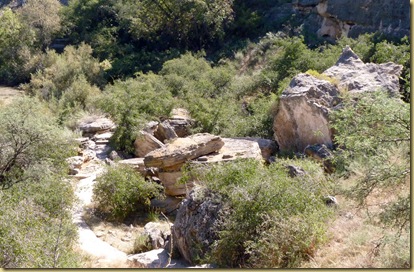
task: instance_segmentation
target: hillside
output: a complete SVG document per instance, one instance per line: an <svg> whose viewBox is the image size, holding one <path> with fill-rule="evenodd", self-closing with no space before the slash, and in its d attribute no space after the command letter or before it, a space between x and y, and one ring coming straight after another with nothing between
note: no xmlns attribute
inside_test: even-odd
<svg viewBox="0 0 414 272"><path fill-rule="evenodd" d="M183 1L161 0L68 0L0 1L0 202L3 208L0 214L0 268L169 268L192 267L219 268L410 268L410 157L410 7L408 1L276 0L189 0Z"/></svg>

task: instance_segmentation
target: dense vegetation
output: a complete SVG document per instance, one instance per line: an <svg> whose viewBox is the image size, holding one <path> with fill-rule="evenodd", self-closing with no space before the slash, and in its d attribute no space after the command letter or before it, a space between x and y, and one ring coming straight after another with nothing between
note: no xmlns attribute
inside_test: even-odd
<svg viewBox="0 0 414 272"><path fill-rule="evenodd" d="M28 96L9 105L0 105L0 202L3 208L0 215L0 267L76 267L78 261L72 249L76 236L69 209L74 199L71 186L65 179L67 172L65 158L74 155L73 135L69 130L81 115L97 113L109 115L118 125L110 144L114 149L132 153L136 134L149 120L161 120L169 115L172 108L181 107L188 109L195 121L192 132L207 132L227 137L250 136L272 138L272 117L281 93L298 72L321 73L335 63L345 45L349 45L364 62L381 63L391 61L404 65L401 77L401 98L389 98L382 94L355 99L351 97L345 98L343 108L333 115L332 124L336 131L336 172L329 177L324 176L316 164L296 157L290 161L284 158L268 167L251 162L230 164L213 168L210 172L194 172L207 188L225 196L228 212L221 222L219 238L206 260L228 267L296 267L314 253L324 238L327 219L334 214L324 206L321 197L333 190L356 200L363 208L374 194L387 192L392 195L387 203L383 203L373 218L375 223L400 235L409 232L410 224L409 165L410 117L409 113L410 89L410 43L408 39L390 40L378 33L360 35L357 39L342 38L333 43L325 43L300 28L295 18L288 14L269 21L266 11L290 1L214 0L189 0L183 1L161 0L71 0L65 7L56 0L28 0L22 7L0 8L0 85L20 86ZM99 181L94 195L102 211L109 213L113 219L121 220L140 209L148 210L148 200L159 193L159 188L125 168L110 169ZM290 163L301 166L310 174L304 178L289 178L283 166ZM352 181L348 188L340 188L332 180ZM63 38L66 48L55 50L57 38ZM407 260L397 260L394 266L405 266Z"/></svg>

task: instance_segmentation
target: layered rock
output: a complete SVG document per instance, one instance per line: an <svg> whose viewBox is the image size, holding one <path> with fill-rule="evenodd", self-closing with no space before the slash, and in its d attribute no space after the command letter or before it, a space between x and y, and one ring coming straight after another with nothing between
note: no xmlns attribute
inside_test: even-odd
<svg viewBox="0 0 414 272"><path fill-rule="evenodd" d="M277 141L280 151L288 151L303 152L306 146L319 143L323 143L329 146L332 146L332 132L329 126L329 122L328 118L329 112L338 102L339 89L330 82L316 78L310 75L302 73L293 78L288 88L281 95L277 113L274 118L274 123L273 127L275 140Z"/></svg>
<svg viewBox="0 0 414 272"><path fill-rule="evenodd" d="M156 149L160 148L164 146L164 144L152 135L149 133L145 131L140 131L135 141L134 140L135 155L138 157L142 157L142 158L150 152Z"/></svg>
<svg viewBox="0 0 414 272"><path fill-rule="evenodd" d="M392 63L379 64L367 63L363 63L355 53L347 46L344 49L337 63L323 73L324 77L332 78L332 80L319 79L307 74L300 74L293 78L288 88L283 91L279 102L278 109L274 117L273 129L275 138L281 151L304 152L305 147L309 145L323 144L330 148L332 147L333 132L329 125L329 113L341 102L340 93L342 92L357 93L371 91L385 90L392 94L397 94L399 90L399 84L398 79L403 66Z"/></svg>
<svg viewBox="0 0 414 272"><path fill-rule="evenodd" d="M181 164L187 161L219 150L224 144L221 137L205 133L203 134L197 134L184 138L177 138L164 146L147 154L144 159L144 162L147 167L153 167L164 168Z"/></svg>
<svg viewBox="0 0 414 272"><path fill-rule="evenodd" d="M204 256L209 251L210 247L214 240L218 239L217 232L215 226L216 222L219 218L220 211L222 210L222 202L219 196L213 194L213 193L202 188L197 187L192 191L191 191L188 198L183 201L178 211L172 230L174 246L177 248L184 259L191 264L194 264L197 259Z"/></svg>
<svg viewBox="0 0 414 272"><path fill-rule="evenodd" d="M361 59L355 54L349 46L346 46L343 51L339 59L335 65L326 70L323 74L335 78L339 81L338 87L349 92L361 92L382 90L386 90L392 94L397 95L399 92L399 79L403 66L401 65L390 62L381 64L369 63L363 63Z"/></svg>
<svg viewBox="0 0 414 272"><path fill-rule="evenodd" d="M86 135L90 134L101 133L106 132L112 130L116 127L113 121L107 118L103 117L99 117L95 118L90 118L83 120L81 120L79 125L78 127L81 132Z"/></svg>

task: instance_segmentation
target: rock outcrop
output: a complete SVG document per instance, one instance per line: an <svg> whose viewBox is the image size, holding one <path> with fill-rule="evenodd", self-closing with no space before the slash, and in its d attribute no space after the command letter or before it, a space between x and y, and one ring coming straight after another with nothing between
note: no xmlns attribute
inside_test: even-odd
<svg viewBox="0 0 414 272"><path fill-rule="evenodd" d="M205 256L214 240L218 238L215 226L222 208L222 202L219 196L199 187L195 187L193 191L191 191L188 198L183 201L179 209L172 229L173 241L175 247L177 248L184 259L191 264L194 264L195 260Z"/></svg>
<svg viewBox="0 0 414 272"><path fill-rule="evenodd" d="M100 133L106 132L114 129L115 125L113 121L107 118L103 117L99 117L95 118L90 118L82 120L81 121L78 127L81 132L85 135Z"/></svg>
<svg viewBox="0 0 414 272"><path fill-rule="evenodd" d="M204 155L209 154L218 150L225 144L220 137L206 133L197 134L184 138L177 138L172 141L161 148L155 150L147 154L144 159L144 162L147 167L152 167L165 168L181 164L185 162Z"/></svg>
<svg viewBox="0 0 414 272"><path fill-rule="evenodd" d="M135 155L138 157L142 158L150 152L156 149L160 148L164 146L164 144L151 134L145 131L140 131L135 141L134 140Z"/></svg>
<svg viewBox="0 0 414 272"><path fill-rule="evenodd" d="M399 92L399 77L404 66L390 62L381 64L369 63L363 63L361 59L355 54L349 46L346 46L343 51L339 59L335 65L326 70L323 74L336 79L340 81L338 85L339 88L349 92L357 92L376 91L381 89L386 90L396 96Z"/></svg>
<svg viewBox="0 0 414 272"><path fill-rule="evenodd" d="M334 85L327 81L319 79L307 74L302 73L293 78L288 88L284 90L281 96L277 112L274 118L274 123L273 127L275 140L277 141L280 151L286 151L303 152L305 147L313 144L322 143L328 146L332 146L332 132L329 126L329 122L328 118L329 112L338 102L339 89Z"/></svg>
<svg viewBox="0 0 414 272"><path fill-rule="evenodd" d="M354 38L364 33L380 32L393 37L400 38L410 35L410 5L409 1L380 0L375 1L367 0L358 0L350 2L346 0L295 0L291 2L295 11L304 17L303 20L304 27L321 37L327 38L333 40L342 37L349 37Z"/></svg>
<svg viewBox="0 0 414 272"><path fill-rule="evenodd" d="M347 46L343 51L337 63L323 73L324 77L332 78L335 84L323 79L319 79L307 74L302 73L293 78L288 88L284 90L280 98L277 112L274 117L273 129L275 138L281 151L304 152L305 147L309 145L323 144L330 148L332 147L333 132L329 125L329 114L341 101L339 92L361 93L359 92L385 90L392 94L397 94L399 90L399 84L398 79L403 66L392 63L379 64L367 63L363 63L355 53Z"/></svg>

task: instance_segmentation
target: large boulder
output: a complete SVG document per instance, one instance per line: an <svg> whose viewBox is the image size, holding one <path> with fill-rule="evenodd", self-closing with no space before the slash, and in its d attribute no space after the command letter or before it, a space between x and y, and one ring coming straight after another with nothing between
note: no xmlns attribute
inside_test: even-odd
<svg viewBox="0 0 414 272"><path fill-rule="evenodd" d="M330 111L338 102L338 97L339 91L338 87L328 81L316 78L308 74L302 73L293 78L288 88L284 90L280 98L277 112L274 118L273 130L275 139L277 142L281 151L286 151L303 152L305 147L313 144L322 143L328 146L332 146L332 132L329 126L328 116Z"/></svg>
<svg viewBox="0 0 414 272"><path fill-rule="evenodd" d="M363 63L361 59L355 54L349 46L346 46L343 51L339 59L335 65L326 70L323 74L336 79L339 80L338 88L350 92L363 92L370 91L385 90L392 94L397 95L399 92L399 79L403 66L401 65L390 62L381 64L369 63Z"/></svg>
<svg viewBox="0 0 414 272"><path fill-rule="evenodd" d="M302 73L293 78L289 86L283 91L279 102L278 109L274 117L273 129L275 138L281 151L290 151L303 153L306 146L318 144L323 144L330 148L332 147L333 132L329 125L329 114L341 101L340 95L342 92L355 93L384 90L396 95L399 91L399 84L398 79L403 66L392 63L379 64L367 63L363 63L355 53L347 45L344 49L339 59L335 65L325 71L320 79L310 75ZM325 76L329 80L324 80Z"/></svg>
<svg viewBox="0 0 414 272"><path fill-rule="evenodd" d="M257 142L259 147L261 151L262 156L264 160L269 161L270 157L274 155L275 155L276 151L277 153L278 147L275 141L273 140L260 138L254 137L245 137L241 138L235 138L237 139L246 140L250 141Z"/></svg>
<svg viewBox="0 0 414 272"><path fill-rule="evenodd" d="M166 244L167 241L170 240L172 223L171 223L165 221L161 222L151 222L147 223L144 227L144 233L143 235L148 237L149 238L150 248L154 249L165 248Z"/></svg>
<svg viewBox="0 0 414 272"><path fill-rule="evenodd" d="M145 131L139 131L138 135L134 143L135 152L134 152L137 157L143 157L153 150L160 148L164 146L165 145L151 134Z"/></svg>
<svg viewBox="0 0 414 272"><path fill-rule="evenodd" d="M199 157L190 162L193 164L197 164L202 163L202 164L219 162L232 161L238 159L255 159L260 161L263 160L262 151L259 146L258 142L250 139L234 138L221 138L224 144L221 149L216 152Z"/></svg>
<svg viewBox="0 0 414 272"><path fill-rule="evenodd" d="M88 134L100 133L104 132L109 131L115 128L115 125L113 121L105 117L89 117L91 118L86 118L80 121L78 128L82 133L87 135Z"/></svg>
<svg viewBox="0 0 414 272"><path fill-rule="evenodd" d="M172 227L173 243L185 260L191 264L195 264L196 260L204 257L206 253L208 253L213 242L218 239L218 233L216 227L216 222L219 218L220 212L222 209L222 202L219 196L214 194L206 189L199 187L195 187L193 191L191 191L188 198L183 201L179 209L173 226Z"/></svg>
<svg viewBox="0 0 414 272"><path fill-rule="evenodd" d="M168 143L163 147L150 152L145 156L144 161L146 167L153 167L164 168L180 164L193 159L219 150L224 144L223 140L218 136L213 135L206 133L197 134L184 138L177 138Z"/></svg>

